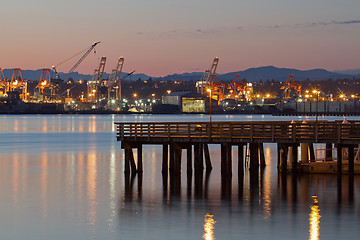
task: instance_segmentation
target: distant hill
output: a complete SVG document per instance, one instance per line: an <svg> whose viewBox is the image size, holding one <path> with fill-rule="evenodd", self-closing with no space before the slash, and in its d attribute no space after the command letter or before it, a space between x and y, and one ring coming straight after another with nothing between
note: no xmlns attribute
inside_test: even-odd
<svg viewBox="0 0 360 240"><path fill-rule="evenodd" d="M250 82L262 80L263 81L271 80L280 81L286 81L290 74L294 75L295 80L299 81L303 81L307 79L314 80L326 80L330 78L335 79L342 79L347 78L352 79L353 77L360 78L360 74L356 74L355 69L353 74L347 73L335 72L331 72L323 69L301 70L286 68L279 68L271 66L266 66L264 67L252 68L242 71L232 72L224 74L217 74L219 79L225 81L231 81L238 73L241 79L245 79ZM193 72L191 73L174 74L163 77L152 77L145 74L137 74L135 73L130 76L126 73L122 73L121 78L128 80L146 80L150 78L164 80L178 80L187 81L192 80L196 81L201 79L203 72ZM73 72L68 76L64 73L59 73L61 79L65 79L70 77L75 80L91 80L93 76L81 74L77 72ZM41 72L41 68L37 70L22 70L24 79L29 80L39 80ZM4 71L6 78L11 79L13 69L7 69ZM108 78L109 74L104 72L104 79ZM55 77L54 72L51 76Z"/></svg>
<svg viewBox="0 0 360 240"><path fill-rule="evenodd" d="M346 70L338 71L333 71L337 73L344 74L355 75L360 76L360 69L354 69L350 70Z"/></svg>
<svg viewBox="0 0 360 240"><path fill-rule="evenodd" d="M246 79L250 82L262 80L263 81L275 79L273 80L278 81L286 81L288 77L293 73L295 80L299 81L303 81L308 78L311 80L326 80L330 78L335 79L352 78L352 75L330 72L326 70L322 69L305 70L301 70L286 68L278 68L271 66L265 66L267 67L252 68L242 71L234 72L221 75L221 79L228 80L232 80L236 74L239 74L241 79Z"/></svg>
<svg viewBox="0 0 360 240"><path fill-rule="evenodd" d="M224 74L217 74L219 79L225 81L229 81L233 80L236 75L239 74L241 79L245 79L250 82L258 81L260 80L264 81L269 80L282 81L286 81L290 74L293 74L297 81L303 81L308 78L311 80L326 80L330 78L335 79L353 78L356 75L331 72L323 69L303 70L292 69L288 68L279 68L271 66L266 66L264 67L252 68L242 71L232 72ZM166 76L160 79L167 80L200 80L203 74L202 72L192 72L194 73L175 74Z"/></svg>

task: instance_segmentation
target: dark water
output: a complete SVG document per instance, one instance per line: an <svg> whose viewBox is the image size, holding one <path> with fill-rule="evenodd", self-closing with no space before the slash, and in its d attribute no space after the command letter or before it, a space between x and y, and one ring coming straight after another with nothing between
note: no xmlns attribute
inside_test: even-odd
<svg viewBox="0 0 360 240"><path fill-rule="evenodd" d="M213 167L212 173L189 178L186 172L186 162L183 161L180 189L175 190L169 185L164 184L161 172L162 148L155 146L143 146L144 172L141 179L137 176L128 178L124 176L124 154L115 138L114 121L208 121L210 116L204 115L0 115L0 239L263 239L357 239L360 234L360 176L355 177L353 196L349 196L347 176L343 176L342 190L339 197L335 175L306 175L295 179L290 176L279 178L277 172L276 144L265 144L265 155L267 166L258 178L252 179L246 171L242 184L238 179L236 158L238 149L233 148L234 162L231 189L226 195L221 185L220 164L220 146L209 146ZM215 115L212 121L226 121L301 120L301 117L275 117L263 115Z"/></svg>

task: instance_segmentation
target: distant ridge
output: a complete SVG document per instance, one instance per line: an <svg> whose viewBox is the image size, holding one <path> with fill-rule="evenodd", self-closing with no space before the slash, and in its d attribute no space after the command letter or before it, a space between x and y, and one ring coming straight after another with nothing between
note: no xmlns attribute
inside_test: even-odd
<svg viewBox="0 0 360 240"><path fill-rule="evenodd" d="M303 81L307 79L314 80L326 80L330 78L335 79L346 79L359 78L360 76L355 70L352 75L350 71L344 71L344 73L338 72L331 72L324 69L300 70L288 68L279 68L272 66L263 66L265 67L251 68L243 71L239 71L222 74L217 74L219 79L225 81L231 81L238 73L241 79L245 79L250 82L259 81L275 80L276 81L286 81L290 74L294 75L295 80L299 81ZM196 81L201 79L203 72L194 72L190 73L174 74L163 77L152 77L145 74L139 74L133 73L130 77L126 77L129 73L122 73L121 78L128 80L147 80L150 78L164 80L178 80L187 81L192 80ZM41 72L41 68L37 70L22 70L24 79L29 80L39 80ZM81 74L77 72L73 72L67 76L75 80L92 80L92 75ZM5 69L4 71L6 78L11 79L13 69ZM64 73L58 73L63 80L67 75ZM104 72L104 78L108 78L109 74ZM52 77L56 77L54 73Z"/></svg>

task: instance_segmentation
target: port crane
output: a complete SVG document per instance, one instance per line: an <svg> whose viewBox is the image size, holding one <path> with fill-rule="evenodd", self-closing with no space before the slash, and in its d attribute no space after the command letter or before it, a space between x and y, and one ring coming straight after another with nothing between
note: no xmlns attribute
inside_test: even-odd
<svg viewBox="0 0 360 240"><path fill-rule="evenodd" d="M237 100L241 98L242 96L245 97L246 97L247 90L247 86L245 83L241 82L240 76L238 73L234 78L232 82L228 85L228 87L230 90L230 98L233 99Z"/></svg>
<svg viewBox="0 0 360 240"><path fill-rule="evenodd" d="M27 81L24 80L22 74L21 69L19 68L14 68L12 76L9 87L9 91L11 92L13 91L20 90L19 93L20 97L23 101L27 101L28 94L27 91Z"/></svg>
<svg viewBox="0 0 360 240"><path fill-rule="evenodd" d="M5 76L4 71L1 67L0 70L0 88L3 95L5 95L7 93L8 89L7 90L8 86L8 81L7 83Z"/></svg>
<svg viewBox="0 0 360 240"><path fill-rule="evenodd" d="M124 58L122 57L120 57L117 64L116 68L112 70L112 72L107 83L108 91L108 100L112 99L111 98L110 94L112 89L115 88L115 100L121 100L121 79L120 79L124 62Z"/></svg>
<svg viewBox="0 0 360 240"><path fill-rule="evenodd" d="M45 99L44 89L49 89L50 91L50 98L55 94L55 90L53 85L51 81L51 78L50 69L46 68L43 68L41 73L39 82L37 86L40 96L40 101L44 101Z"/></svg>
<svg viewBox="0 0 360 240"><path fill-rule="evenodd" d="M59 80L60 80L59 74L56 68L60 65L64 63L82 53L85 51L85 52L81 57L71 68L66 74L64 81L65 79L66 81L67 76L75 70L81 63L89 54L100 42L101 41L96 41L98 42L94 42L91 46L69 58L56 65L52 66L52 68L54 71L56 75L56 79ZM95 53L96 53L95 49L94 52Z"/></svg>
<svg viewBox="0 0 360 240"><path fill-rule="evenodd" d="M279 88L284 90L284 99L288 99L291 98L291 94L292 90L294 90L298 97L299 96L301 95L301 90L302 84L296 82L292 73L288 78L284 85Z"/></svg>
<svg viewBox="0 0 360 240"><path fill-rule="evenodd" d="M203 95L206 94L206 88L209 87L216 72L217 66L219 61L219 57L215 57L210 68L204 72L203 76L202 76L201 80L196 82L196 86L197 92L203 94Z"/></svg>
<svg viewBox="0 0 360 240"><path fill-rule="evenodd" d="M211 98L212 98L218 101L219 104L224 98L224 96L225 84L220 82L216 74L215 73L211 79L210 87L211 89Z"/></svg>
<svg viewBox="0 0 360 240"><path fill-rule="evenodd" d="M106 61L106 57L104 55L100 60L99 66L98 68L94 70L94 73L92 81L89 81L87 87L88 94L88 98L90 102L96 102L97 99L99 99L100 89L103 83L103 75Z"/></svg>

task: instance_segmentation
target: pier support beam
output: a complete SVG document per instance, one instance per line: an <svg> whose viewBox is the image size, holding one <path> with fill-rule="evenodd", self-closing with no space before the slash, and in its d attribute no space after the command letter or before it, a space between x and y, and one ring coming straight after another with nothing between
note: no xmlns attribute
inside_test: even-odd
<svg viewBox="0 0 360 240"><path fill-rule="evenodd" d="M281 172L283 173L287 172L287 161L288 151L288 147L286 145L282 144L281 145L280 155L281 161Z"/></svg>
<svg viewBox="0 0 360 240"><path fill-rule="evenodd" d="M221 146L221 195L222 199L230 199L231 195L231 191L232 171L232 157L231 150L232 148L231 144L227 143L222 143Z"/></svg>
<svg viewBox="0 0 360 240"><path fill-rule="evenodd" d="M309 145L310 158L310 162L315 162L316 158L315 160L315 155L313 143L312 143L310 144Z"/></svg>
<svg viewBox="0 0 360 240"><path fill-rule="evenodd" d="M342 144L337 144L337 184L338 196L338 200L339 204L341 202L342 186L342 148L343 148Z"/></svg>
<svg viewBox="0 0 360 240"><path fill-rule="evenodd" d="M231 145L227 143L222 143L221 146L221 172L222 176L224 174L227 176L231 176L232 174L232 162L231 149Z"/></svg>
<svg viewBox="0 0 360 240"><path fill-rule="evenodd" d="M260 164L261 168L264 168L266 165L264 152L264 148L263 143L259 143L258 146L259 146L259 150Z"/></svg>
<svg viewBox="0 0 360 240"><path fill-rule="evenodd" d="M292 149L292 172L293 174L297 174L297 170L298 156L298 148L297 144L295 144Z"/></svg>
<svg viewBox="0 0 360 240"><path fill-rule="evenodd" d="M192 166L192 145L190 145L187 149L187 172L188 174L192 174L193 169Z"/></svg>
<svg viewBox="0 0 360 240"><path fill-rule="evenodd" d="M130 150L132 149L125 148L125 155L124 168L124 172L125 174L129 174L130 172Z"/></svg>
<svg viewBox="0 0 360 240"><path fill-rule="evenodd" d="M302 143L300 144L301 154L301 163L309 163L309 153L308 155L309 149L309 144L307 143Z"/></svg>
<svg viewBox="0 0 360 240"><path fill-rule="evenodd" d="M143 166L142 153L142 145L141 145L137 147L137 156L138 172L140 174L142 174L143 170Z"/></svg>
<svg viewBox="0 0 360 240"><path fill-rule="evenodd" d="M331 146L334 144L330 143L326 143L326 148L325 152L326 150L325 157L325 161L333 161L333 156L332 151L333 147Z"/></svg>
<svg viewBox="0 0 360 240"><path fill-rule="evenodd" d="M210 159L210 155L209 151L208 144L205 144L203 145L204 149L204 154L205 158L206 170L211 170L212 168L211 160Z"/></svg>
<svg viewBox="0 0 360 240"><path fill-rule="evenodd" d="M244 144L239 144L238 147L238 172L239 176L244 174Z"/></svg>
<svg viewBox="0 0 360 240"><path fill-rule="evenodd" d="M175 148L173 143L170 144L170 148L169 155L170 155L169 162L169 168L170 174L174 173L175 171L176 166L174 165L176 165L175 161L176 163L175 156Z"/></svg>
<svg viewBox="0 0 360 240"><path fill-rule="evenodd" d="M350 145L348 148L348 176L349 196L349 200L352 201L354 200L354 147L355 147L354 145Z"/></svg>
<svg viewBox="0 0 360 240"><path fill-rule="evenodd" d="M131 147L129 150L130 163L131 169L131 173L134 174L137 172L135 161L133 154L133 151Z"/></svg>
<svg viewBox="0 0 360 240"><path fill-rule="evenodd" d="M125 153L124 169L124 173L129 174L131 169L131 171L134 175L137 171L135 162L133 154L132 147L130 144L124 144L123 149L124 147Z"/></svg>
<svg viewBox="0 0 360 240"><path fill-rule="evenodd" d="M203 156L202 158L203 153L203 149L202 144L198 143L197 143L195 144L194 145L194 167L195 171L203 171Z"/></svg>
<svg viewBox="0 0 360 240"><path fill-rule="evenodd" d="M250 170L258 170L259 166L259 161L258 144L256 143L251 143L249 144L250 152Z"/></svg>
<svg viewBox="0 0 360 240"><path fill-rule="evenodd" d="M169 161L168 154L168 144L163 144L163 154L162 169L162 173L164 174L168 174L169 169L168 168Z"/></svg>

